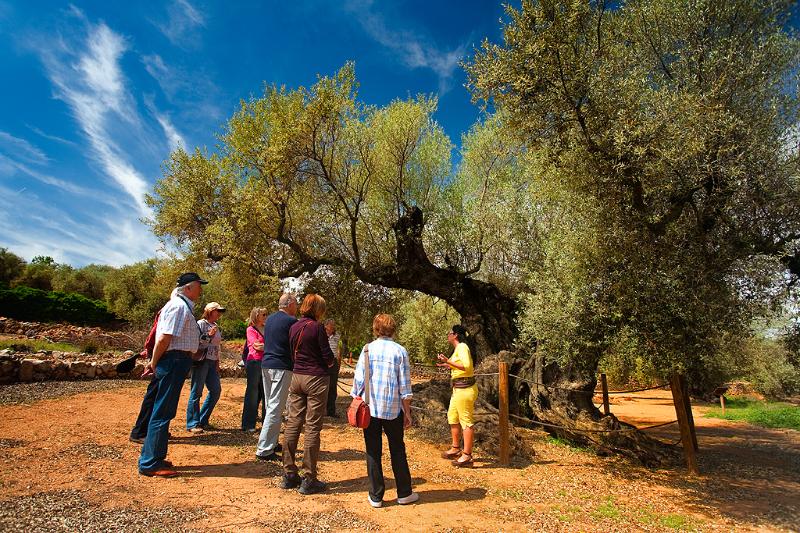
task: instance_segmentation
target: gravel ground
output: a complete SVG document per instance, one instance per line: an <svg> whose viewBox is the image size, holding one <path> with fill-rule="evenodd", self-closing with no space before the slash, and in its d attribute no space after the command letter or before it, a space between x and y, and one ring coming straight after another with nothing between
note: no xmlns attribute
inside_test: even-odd
<svg viewBox="0 0 800 533"><path fill-rule="evenodd" d="M269 531L298 533L312 531L320 532L325 531L377 531L380 527L363 519L352 513L342 509L338 509L328 512L310 514L292 510L292 517L279 522L264 522L257 524Z"/></svg>
<svg viewBox="0 0 800 533"><path fill-rule="evenodd" d="M77 394L115 389L122 387L140 386L142 380L93 380L91 381L50 381L31 383L17 383L0 386L0 405L27 404L42 400L58 398Z"/></svg>
<svg viewBox="0 0 800 533"><path fill-rule="evenodd" d="M92 459L116 460L122 458L124 454L125 448L121 446L102 445L89 441L77 444L64 450L64 453L83 456Z"/></svg>
<svg viewBox="0 0 800 533"><path fill-rule="evenodd" d="M71 490L43 492L32 495L9 499L0 502L0 531L35 531L39 533L64 532L104 533L110 531L123 531L127 533L148 532L176 532L195 531L186 525L205 516L204 512L197 510L182 510L167 508L140 510L129 508L104 509L85 500L79 491Z"/></svg>

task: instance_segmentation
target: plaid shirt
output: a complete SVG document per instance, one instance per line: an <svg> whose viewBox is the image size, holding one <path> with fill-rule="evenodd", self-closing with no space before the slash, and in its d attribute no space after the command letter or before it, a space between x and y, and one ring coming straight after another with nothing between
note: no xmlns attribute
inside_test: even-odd
<svg viewBox="0 0 800 533"><path fill-rule="evenodd" d="M407 351L404 347L388 338L379 338L368 345L369 352L368 356L370 368L370 390L369 398L364 400L369 404L371 416L386 420L392 420L398 417L402 410L402 399L408 399L412 397L410 370L410 365ZM363 348L354 373L351 397L362 396L364 392L364 353Z"/></svg>
<svg viewBox="0 0 800 533"><path fill-rule="evenodd" d="M199 346L200 329L192 313L194 305L189 298L178 295L170 300L162 309L157 326L157 336L163 333L173 335L168 350L178 350L192 352L197 351Z"/></svg>

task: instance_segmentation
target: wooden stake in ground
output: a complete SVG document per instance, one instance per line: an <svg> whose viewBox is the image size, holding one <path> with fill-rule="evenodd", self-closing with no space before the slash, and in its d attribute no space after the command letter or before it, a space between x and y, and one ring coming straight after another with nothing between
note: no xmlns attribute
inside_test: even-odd
<svg viewBox="0 0 800 533"><path fill-rule="evenodd" d="M609 416L610 412L609 400L607 380L606 374L602 373L600 376L601 380L604 414Z"/></svg>
<svg viewBox="0 0 800 533"><path fill-rule="evenodd" d="M693 424L693 419L690 419L687 410L687 403L691 409L688 398L684 398L684 382L679 374L674 374L671 378L670 382L675 409L680 430L682 446L687 467L690 474L697 475L699 471L696 458L696 445L692 438L692 430L690 426Z"/></svg>
<svg viewBox="0 0 800 533"><path fill-rule="evenodd" d="M508 363L504 361L498 362L499 374L499 420L500 462L502 466L508 466L510 458L509 433L509 396Z"/></svg>

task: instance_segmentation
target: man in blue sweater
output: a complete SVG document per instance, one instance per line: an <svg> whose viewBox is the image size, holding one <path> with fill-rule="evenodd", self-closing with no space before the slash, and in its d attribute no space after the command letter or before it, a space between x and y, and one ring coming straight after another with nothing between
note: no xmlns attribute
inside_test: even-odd
<svg viewBox="0 0 800 533"><path fill-rule="evenodd" d="M293 363L289 343L289 329L296 322L297 302L294 293L283 293L279 300L278 310L267 318L264 328L264 354L262 360L262 373L266 411L256 451L256 458L263 460L278 460L277 452L281 451L278 442L281 423L281 416L285 406L292 377Z"/></svg>

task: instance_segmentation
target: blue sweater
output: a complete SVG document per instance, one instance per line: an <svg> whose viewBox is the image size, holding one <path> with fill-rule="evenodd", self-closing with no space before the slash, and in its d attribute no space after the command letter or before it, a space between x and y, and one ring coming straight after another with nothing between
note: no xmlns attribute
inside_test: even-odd
<svg viewBox="0 0 800 533"><path fill-rule="evenodd" d="M289 328L298 320L284 312L279 310L268 317L265 323L264 330L264 354L261 362L262 368L288 370L293 370L292 360L292 356L289 345Z"/></svg>

